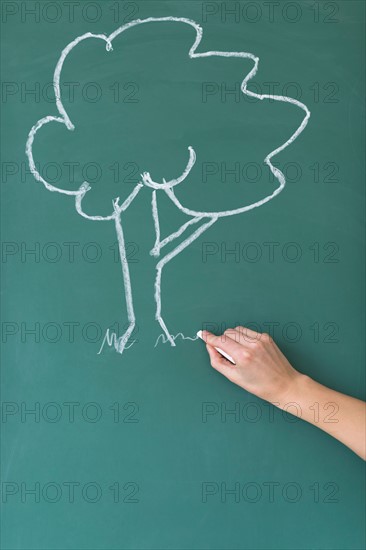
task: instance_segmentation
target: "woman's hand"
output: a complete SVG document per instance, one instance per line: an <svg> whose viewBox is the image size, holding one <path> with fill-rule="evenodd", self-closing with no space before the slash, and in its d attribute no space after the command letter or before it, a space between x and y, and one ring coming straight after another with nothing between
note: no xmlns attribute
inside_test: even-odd
<svg viewBox="0 0 366 550"><path fill-rule="evenodd" d="M320 428L343 443L364 459L366 459L366 404L361 400L342 394L324 386L295 370L290 364L269 335L258 333L243 327L238 327L224 331L223 335L217 336L202 330L202 336L206 343L212 366L231 381L253 394ZM220 348L234 359L235 365L229 362L214 347Z"/></svg>
<svg viewBox="0 0 366 550"><path fill-rule="evenodd" d="M292 389L303 376L293 368L272 339L268 334L262 334L246 328L239 326L233 329L228 329L220 336L216 336L206 331L202 334L209 354L212 366L231 381L253 394L268 401L281 401L292 393ZM236 364L232 364L216 351L214 346L219 347L233 358Z"/></svg>

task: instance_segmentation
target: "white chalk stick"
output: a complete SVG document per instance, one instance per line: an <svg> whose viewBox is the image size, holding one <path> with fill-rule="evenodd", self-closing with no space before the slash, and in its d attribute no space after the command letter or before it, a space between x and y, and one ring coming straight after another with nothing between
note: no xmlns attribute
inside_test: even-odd
<svg viewBox="0 0 366 550"><path fill-rule="evenodd" d="M220 348L215 346L213 347L225 358L235 365L235 362L232 357ZM202 330L201 330L197 332L197 336L203 340L204 341L202 333Z"/></svg>

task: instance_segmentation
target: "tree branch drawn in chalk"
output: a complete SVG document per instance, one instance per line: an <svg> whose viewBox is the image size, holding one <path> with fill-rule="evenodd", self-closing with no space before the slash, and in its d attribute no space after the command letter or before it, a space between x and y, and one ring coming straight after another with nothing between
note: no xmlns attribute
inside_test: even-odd
<svg viewBox="0 0 366 550"><path fill-rule="evenodd" d="M136 325L132 288L122 221L122 216L143 188L151 189L151 206L155 232L155 242L150 254L158 259L156 267L154 296L156 309L155 318L171 346L175 346L175 338L170 332L163 318L161 293L162 277L164 267L221 218L240 214L261 206L274 198L284 189L286 182L283 172L272 164L272 159L297 139L308 123L310 112L305 104L295 99L285 96L255 93L247 88L249 82L258 72L259 58L252 53L244 52L211 51L201 52L196 51L201 41L203 32L201 27L194 21L186 18L172 17L153 17L142 20L138 19L121 26L110 35L86 33L78 37L67 45L62 52L55 69L53 84L59 116L47 116L39 120L30 130L26 145L26 153L32 175L50 191L74 197L76 210L79 215L91 221L110 221L114 223L118 242L128 321L128 327L124 334L114 339L113 344L117 352L122 353L134 343L129 342ZM65 60L71 51L81 42L90 38L95 38L105 41L107 52L113 51L112 44L113 40L122 33L136 26L155 22L180 23L193 27L196 33L195 40L188 53L190 58L218 57L227 58L233 57L250 59L253 63L253 67L241 83L241 93L260 100L269 99L273 101L290 103L304 111L305 115L295 132L281 145L267 155L264 160L278 183L276 189L264 198L249 205L222 211L200 211L187 208L176 197L174 187L183 183L190 173L196 161L196 151L192 145L188 145L188 161L178 178L156 182L148 171L143 172L140 180L122 204L118 196L112 202L112 211L108 216L89 215L83 209L83 199L92 187L86 181L76 190L62 189L47 182L38 171L33 156L33 145L37 132L47 124L54 122L64 124L69 131L75 128L61 101L60 76ZM189 221L180 226L178 230L161 239L157 196L158 192L165 194L179 210L190 217ZM162 253L165 246L175 241L192 226L194 231L167 254Z"/></svg>

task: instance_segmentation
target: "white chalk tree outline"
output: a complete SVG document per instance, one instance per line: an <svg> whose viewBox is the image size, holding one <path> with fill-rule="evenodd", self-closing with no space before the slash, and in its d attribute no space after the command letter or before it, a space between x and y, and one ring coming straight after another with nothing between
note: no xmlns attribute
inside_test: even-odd
<svg viewBox="0 0 366 550"><path fill-rule="evenodd" d="M256 93L247 89L248 82L254 77L258 70L259 58L249 52L235 52L217 51L195 52L202 39L203 29L194 21L188 18L168 17L138 19L121 26L108 36L101 34L86 33L78 37L67 45L62 52L54 72L53 85L59 116L47 116L39 120L30 130L26 145L26 153L31 171L36 180L40 181L50 191L75 197L75 207L78 214L91 221L114 221L118 242L129 326L124 334L115 341L115 349L122 354L137 324L133 305L131 281L127 258L121 215L129 206L144 186L152 188L152 213L156 237L154 246L150 253L159 258L162 248L182 235L188 227L201 221L205 222L170 252L161 258L156 264L155 295L156 308L155 317L171 345L175 346L174 337L170 333L162 317L161 308L161 281L164 266L180 253L220 218L240 214L260 206L271 200L282 191L286 183L284 174L271 163L271 159L290 145L302 132L308 123L310 112L305 104L295 99L285 96ZM141 174L141 180L121 205L119 197L113 200L113 212L107 216L91 216L82 210L82 200L91 187L86 181L75 191L58 188L46 181L37 170L33 156L33 142L38 131L45 125L51 122L57 122L65 125L69 131L75 128L62 104L60 89L60 76L65 59L75 46L85 39L94 38L106 41L106 51L112 51L112 41L120 34L137 25L156 22L179 22L189 25L196 30L196 38L188 53L190 58L214 57L234 57L252 59L254 66L241 83L241 90L245 95L256 98L290 103L302 109L306 113L300 125L287 141L267 155L264 160L279 184L273 193L260 200L249 205L230 210L215 212L196 211L183 206L175 195L173 188L184 181L190 172L196 160L196 154L192 146L188 146L189 154L188 164L180 177L160 183L153 181L148 171ZM164 191L176 207L192 218L175 232L161 240L157 201L157 190Z"/></svg>

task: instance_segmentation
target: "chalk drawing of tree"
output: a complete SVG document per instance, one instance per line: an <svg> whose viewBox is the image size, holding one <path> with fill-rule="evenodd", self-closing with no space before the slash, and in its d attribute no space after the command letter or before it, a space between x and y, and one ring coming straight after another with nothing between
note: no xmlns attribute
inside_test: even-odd
<svg viewBox="0 0 366 550"><path fill-rule="evenodd" d="M26 145L26 151L32 175L50 191L74 197L76 210L79 215L91 221L109 221L114 224L118 243L128 319L128 327L124 333L113 341L117 352L121 353L130 346L129 341L136 325L131 279L127 258L122 216L143 188L151 191L151 204L155 233L155 242L150 254L157 258L154 295L156 308L155 317L170 345L175 346L174 338L163 319L161 291L163 269L167 264L221 218L241 214L258 207L270 201L284 189L286 182L284 174L271 163L272 158L289 146L304 131L311 113L305 104L295 99L284 96L255 93L247 88L249 81L257 74L259 58L249 52L237 52L215 51L197 52L203 33L202 28L193 20L175 17L150 18L132 21L120 27L110 35L87 33L78 37L66 46L62 52L55 69L53 82L58 116L47 116L39 120L30 130ZM251 204L228 210L218 211L200 211L185 207L177 198L174 188L184 182L194 166L198 152L188 143L188 158L186 166L176 170L180 175L173 179L156 182L148 171L141 173L141 179L123 202L118 196L113 200L111 214L104 216L87 214L83 209L83 200L91 187L88 182L84 182L77 190L62 189L47 182L38 171L33 156L33 145L37 132L46 125L54 122L64 124L68 130L73 130L74 126L67 113L61 100L60 85L60 77L65 60L72 50L80 43L91 38L104 41L108 52L113 50L112 45L114 39L122 33L137 26L156 22L179 23L192 27L195 31L195 40L188 52L189 58L217 57L226 58L244 58L252 61L253 67L241 83L241 92L249 97L293 104L305 113L301 123L293 134L281 145L267 155L264 161L272 173L278 185L272 193ZM189 220L165 238L161 239L157 195L164 192L178 210L189 216ZM167 254L162 253L165 246L176 241L183 233L190 234Z"/></svg>

